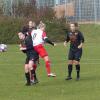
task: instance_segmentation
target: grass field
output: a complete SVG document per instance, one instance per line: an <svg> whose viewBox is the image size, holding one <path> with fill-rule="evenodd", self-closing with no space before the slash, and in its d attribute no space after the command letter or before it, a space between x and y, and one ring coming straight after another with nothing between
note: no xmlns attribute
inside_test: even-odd
<svg viewBox="0 0 100 100"><path fill-rule="evenodd" d="M75 69L75 67L73 71L73 80L69 81L65 81L65 77L67 76L67 63L66 54L68 53L68 49L67 47L65 48L62 44L58 44L57 47L48 46L48 44L46 47L49 53L52 63L52 71L56 73L58 77L54 78L49 78L47 77L45 69L43 60L40 60L40 65L37 70L37 75L39 80L39 84L29 87L24 86L25 82L23 66L25 57L25 55L18 50L18 46L16 45L9 45L8 48L8 52L2 53L0 53L0 100L99 100L100 98L100 54L99 52L100 48L100 44L94 43L86 43L84 47L84 53L81 62L81 80L79 81L75 81L76 76Z"/></svg>

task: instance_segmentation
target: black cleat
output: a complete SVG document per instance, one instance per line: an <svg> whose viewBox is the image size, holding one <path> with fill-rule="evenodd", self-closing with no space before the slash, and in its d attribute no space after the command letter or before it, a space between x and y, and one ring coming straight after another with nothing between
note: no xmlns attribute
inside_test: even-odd
<svg viewBox="0 0 100 100"><path fill-rule="evenodd" d="M72 77L68 77L64 80L72 80Z"/></svg>
<svg viewBox="0 0 100 100"><path fill-rule="evenodd" d="M78 77L77 76L76 81L79 81L80 79L80 77Z"/></svg>
<svg viewBox="0 0 100 100"><path fill-rule="evenodd" d="M39 83L38 79L35 79L34 81L36 84Z"/></svg>
<svg viewBox="0 0 100 100"><path fill-rule="evenodd" d="M24 85L28 86L31 86L31 83L27 83Z"/></svg>

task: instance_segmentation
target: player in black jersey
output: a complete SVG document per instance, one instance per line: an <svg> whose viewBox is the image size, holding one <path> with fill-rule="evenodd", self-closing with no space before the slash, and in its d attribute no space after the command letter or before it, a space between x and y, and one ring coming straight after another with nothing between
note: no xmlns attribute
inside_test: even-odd
<svg viewBox="0 0 100 100"><path fill-rule="evenodd" d="M30 20L28 23L28 25L24 26L21 30L22 33L26 35L24 36L29 36L30 34L30 40L31 38L31 34L32 30L36 29L36 23L34 21ZM37 63L40 64L39 57L38 58L33 66L35 70L37 67ZM29 60L25 61L28 62L28 61ZM38 53L37 54L38 56Z"/></svg>
<svg viewBox="0 0 100 100"><path fill-rule="evenodd" d="M75 64L77 73L77 77L76 80L79 80L80 78L80 61L82 54L82 48L84 41L84 37L82 33L78 30L78 23L70 23L70 29L66 36L66 40L65 40L64 44L66 47L66 43L70 42L70 46L68 58L69 62L68 60L68 78L67 76L66 80L70 80L73 78L71 76L73 64Z"/></svg>
<svg viewBox="0 0 100 100"><path fill-rule="evenodd" d="M26 56L25 67L25 76L27 81L26 85L36 84L38 82L35 71L33 68L34 61L35 62L38 58L38 57L35 51L34 50L32 43L32 39L31 41L30 36L24 36L26 35L21 32L20 33L19 31L18 36L21 41L20 50L24 52L25 53L27 57ZM31 82L31 76L35 77L34 78L34 82Z"/></svg>

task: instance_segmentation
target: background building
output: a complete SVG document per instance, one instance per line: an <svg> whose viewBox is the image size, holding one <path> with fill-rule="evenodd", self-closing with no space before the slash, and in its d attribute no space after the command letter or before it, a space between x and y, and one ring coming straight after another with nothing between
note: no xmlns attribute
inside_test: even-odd
<svg viewBox="0 0 100 100"><path fill-rule="evenodd" d="M55 4L55 0L36 0L37 6L40 7L46 7L44 6L53 7Z"/></svg>
<svg viewBox="0 0 100 100"><path fill-rule="evenodd" d="M68 20L71 21L69 20L74 21L79 21L83 22L87 21L96 22L100 21L100 0L0 0L0 4L1 8L3 5L3 11L5 15L11 15L12 11L13 5L18 5L20 3L27 4L32 2L36 2L35 3L37 7L37 8L44 7L51 7L55 10L56 14L56 17L59 18L64 17ZM34 7L34 4L33 5Z"/></svg>

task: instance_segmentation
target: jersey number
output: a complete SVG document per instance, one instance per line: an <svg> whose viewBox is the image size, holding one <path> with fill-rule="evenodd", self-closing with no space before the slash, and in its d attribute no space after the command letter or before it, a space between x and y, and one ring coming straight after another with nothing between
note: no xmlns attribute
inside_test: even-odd
<svg viewBox="0 0 100 100"><path fill-rule="evenodd" d="M34 40L36 38L37 34L35 32L32 39Z"/></svg>

